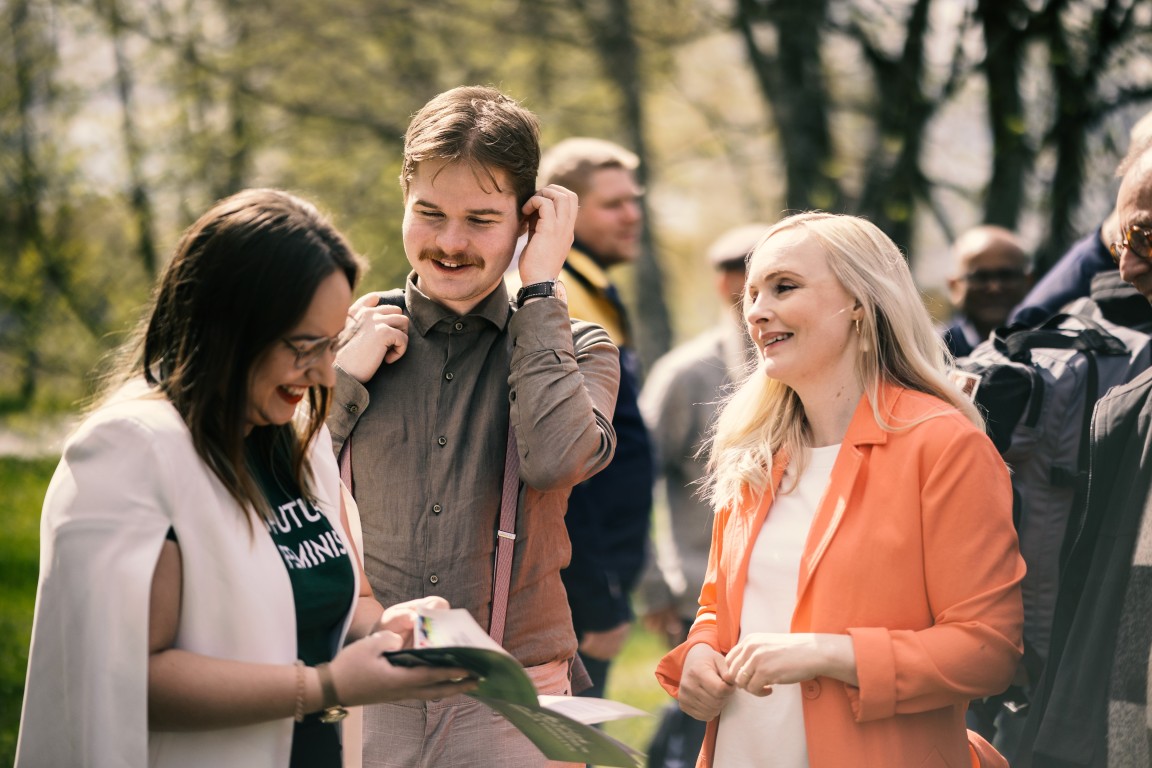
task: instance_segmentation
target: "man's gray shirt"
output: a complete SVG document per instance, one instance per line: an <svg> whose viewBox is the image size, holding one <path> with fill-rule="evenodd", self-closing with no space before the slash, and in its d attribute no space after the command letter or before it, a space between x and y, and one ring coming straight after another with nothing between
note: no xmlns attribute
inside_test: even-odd
<svg viewBox="0 0 1152 768"><path fill-rule="evenodd" d="M658 487L663 486L665 505L656 505L655 551L641 580L640 593L646 610L652 612L675 607L680 617L690 622L696 617L699 593L706 574L714 515L709 503L698 494L706 473L707 457L700 452L710 434L720 401L729 393L733 383L743 381L754 355L745 332L734 318L725 316L718 326L677 347L656 362L640 396L640 406L657 453Z"/></svg>
<svg viewBox="0 0 1152 768"><path fill-rule="evenodd" d="M340 370L328 423L338 452L350 433L354 487L363 526L366 573L376 596L384 605L435 594L468 611L486 628L490 617L494 553L509 417L515 431L521 463L521 486L504 646L527 667L573 656L577 647L560 572L571 556L564 518L570 488L605 467L612 457L616 441L611 422L619 378L618 352L599 325L570 321L563 302L543 298L513 312L503 283L468 314L460 317L421 294L410 274L405 289L406 314L411 318L407 351L397 362L383 365L365 386Z"/></svg>

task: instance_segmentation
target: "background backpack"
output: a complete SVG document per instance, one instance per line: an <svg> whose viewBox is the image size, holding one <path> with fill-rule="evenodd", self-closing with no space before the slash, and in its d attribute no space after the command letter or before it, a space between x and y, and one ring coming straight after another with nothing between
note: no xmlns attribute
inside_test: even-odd
<svg viewBox="0 0 1152 768"><path fill-rule="evenodd" d="M1152 336L1106 320L1090 300L1068 307L1086 314L1060 313L1037 327L1015 326L999 329L968 356L957 360L955 376L985 414L987 431L1011 470L1014 501L1014 515L1027 572L1022 584L1025 618L1026 655L1033 680L1047 654L1060 570L1061 550L1071 513L1088 475L1088 439L1095 402L1110 388L1136 376L1152 363Z"/></svg>

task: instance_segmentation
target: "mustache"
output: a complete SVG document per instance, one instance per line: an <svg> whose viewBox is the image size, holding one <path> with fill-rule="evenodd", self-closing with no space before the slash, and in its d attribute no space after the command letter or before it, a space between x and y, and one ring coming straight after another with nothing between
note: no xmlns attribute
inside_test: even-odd
<svg viewBox="0 0 1152 768"><path fill-rule="evenodd" d="M438 248L431 247L420 250L419 257L419 261L445 261L452 262L461 266L469 266L484 267L484 259L467 253L453 254L451 255Z"/></svg>

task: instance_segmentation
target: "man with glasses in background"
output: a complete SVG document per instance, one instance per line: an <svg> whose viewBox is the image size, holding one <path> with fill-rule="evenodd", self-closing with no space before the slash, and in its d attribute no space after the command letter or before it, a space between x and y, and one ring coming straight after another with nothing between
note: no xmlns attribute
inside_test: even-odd
<svg viewBox="0 0 1152 768"><path fill-rule="evenodd" d="M955 273L948 279L949 297L956 313L953 323L943 331L943 337L949 349L956 358L966 356L995 329L1005 324L1012 309L1022 300L1031 285L1031 260L1018 235L1000 226L984 225L969 230L960 236L952 246Z"/></svg>
<svg viewBox="0 0 1152 768"><path fill-rule="evenodd" d="M1059 768L1152 765L1152 722L1148 705L1152 663L1152 403L1152 372L1151 368L1128 383L1115 387L1097 403L1093 418L1090 445L1090 475L1085 499L1074 512L1065 539L1060 585L1047 664L1033 695L1029 717L1015 767ZM1117 199L1118 235L1109 247L1122 279L1136 288L1145 299L1152 302L1152 137L1133 146L1117 172L1123 177Z"/></svg>
<svg viewBox="0 0 1152 768"><path fill-rule="evenodd" d="M1114 208L1097 227L1070 246L1067 251L1035 284L1009 317L1009 324L1038 325L1072 301L1091 295L1093 278L1100 273L1112 270L1115 258L1110 258L1109 247L1117 238L1117 212ZM1152 111L1144 114L1131 128L1128 135L1128 147L1135 147L1152 137Z"/></svg>

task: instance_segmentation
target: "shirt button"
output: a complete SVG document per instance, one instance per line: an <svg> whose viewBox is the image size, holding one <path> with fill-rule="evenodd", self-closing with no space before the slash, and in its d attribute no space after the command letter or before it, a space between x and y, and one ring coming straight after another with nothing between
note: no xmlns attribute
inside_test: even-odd
<svg viewBox="0 0 1152 768"><path fill-rule="evenodd" d="M437 575L436 574L432 574L429 578L430 583L435 584L437 584L439 580Z"/></svg>
<svg viewBox="0 0 1152 768"><path fill-rule="evenodd" d="M818 680L810 680L804 682L802 685L802 694L804 698L811 699L818 698L821 694L821 686Z"/></svg>
<svg viewBox="0 0 1152 768"><path fill-rule="evenodd" d="M454 329L458 331L460 331L464 329L464 324L461 322L456 322L454 325Z"/></svg>
<svg viewBox="0 0 1152 768"><path fill-rule="evenodd" d="M439 515L442 511L442 508L440 504L434 504L432 508L432 510L435 515Z"/></svg>
<svg viewBox="0 0 1152 768"><path fill-rule="evenodd" d="M450 372L446 372L448 373L445 373L445 379L449 381L453 380L454 376L454 373Z"/></svg>
<svg viewBox="0 0 1152 768"><path fill-rule="evenodd" d="M515 391L511 391L509 395L509 397L510 401L515 402L516 398L516 393Z"/></svg>
<svg viewBox="0 0 1152 768"><path fill-rule="evenodd" d="M354 414L358 413L359 409L358 405L354 403L350 403L346 405L346 409L349 413Z"/></svg>
<svg viewBox="0 0 1152 768"><path fill-rule="evenodd" d="M437 443L441 446L445 446L447 442L447 441L446 437L442 436L437 439Z"/></svg>

